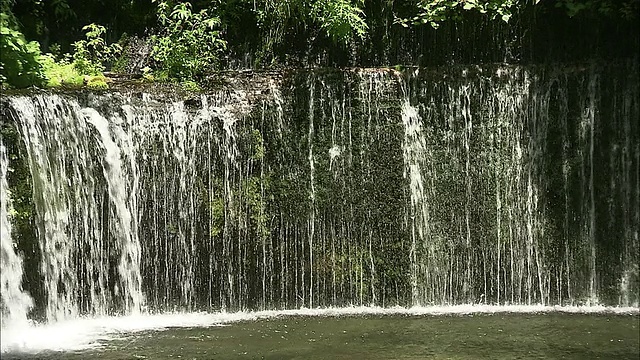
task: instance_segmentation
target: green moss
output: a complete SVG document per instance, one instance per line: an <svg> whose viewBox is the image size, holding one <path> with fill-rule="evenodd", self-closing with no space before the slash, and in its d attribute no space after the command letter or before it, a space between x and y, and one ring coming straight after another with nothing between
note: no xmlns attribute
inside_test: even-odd
<svg viewBox="0 0 640 360"><path fill-rule="evenodd" d="M265 241L270 235L270 231L267 225L267 206L265 197L263 195L263 190L267 190L269 182L268 177L264 178L255 176L249 178L243 185L246 199L249 205L251 224L259 241Z"/></svg>
<svg viewBox="0 0 640 360"><path fill-rule="evenodd" d="M222 231L224 227L224 199L221 197L217 197L211 201L210 208L212 221L211 222L210 236L213 238L218 236Z"/></svg>
<svg viewBox="0 0 640 360"><path fill-rule="evenodd" d="M160 71L153 71L155 72L151 75L156 81L163 82L169 82L170 80L169 74L168 72L163 70L158 70Z"/></svg>
<svg viewBox="0 0 640 360"><path fill-rule="evenodd" d="M7 176L12 207L11 211L12 233L12 241L17 245L19 254L30 254L24 257L24 271L23 286L33 297L36 303L36 308L40 306L39 302L45 298L38 286L40 279L40 260L39 239L36 231L37 227L35 223L36 212L33 200L33 184L28 161L25 155L27 151L21 135L15 122L2 120L0 124L0 135L6 148L10 166Z"/></svg>
<svg viewBox="0 0 640 360"><path fill-rule="evenodd" d="M107 78L103 75L99 75L95 76L91 76L87 78L87 87L91 89L97 90L101 90L108 89Z"/></svg>
<svg viewBox="0 0 640 360"><path fill-rule="evenodd" d="M261 133L258 129L254 129L251 134L251 143L254 151L251 157L255 160L260 160L264 158L265 152L264 141Z"/></svg>
<svg viewBox="0 0 640 360"><path fill-rule="evenodd" d="M194 81L188 80L186 80L181 83L183 90L193 92L200 92L201 90L200 86Z"/></svg>

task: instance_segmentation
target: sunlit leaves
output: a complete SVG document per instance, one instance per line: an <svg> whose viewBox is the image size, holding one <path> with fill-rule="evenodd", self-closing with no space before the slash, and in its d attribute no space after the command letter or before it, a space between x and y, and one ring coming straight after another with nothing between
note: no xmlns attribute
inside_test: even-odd
<svg viewBox="0 0 640 360"><path fill-rule="evenodd" d="M314 18L323 30L333 39L339 43L345 43L355 37L363 39L367 33L368 27L364 19L365 15L362 9L348 0L320 0L315 2L312 6L311 12Z"/></svg>
<svg viewBox="0 0 640 360"><path fill-rule="evenodd" d="M498 19L505 22L509 22L515 12L529 5L536 5L543 2L539 0L522 1L512 0L421 0L416 3L417 14L409 18L396 18L395 22L405 27L412 25L428 24L437 29L441 23L447 20L459 20L464 12L473 11L486 15L491 19ZM620 1L610 0L559 0L555 2L555 7L564 9L567 15L571 17L587 12L597 16L619 16L624 19L637 18L640 8L640 0L624 0Z"/></svg>
<svg viewBox="0 0 640 360"><path fill-rule="evenodd" d="M78 70L84 74L94 75L104 70L104 64L115 60L122 50L121 46L116 43L108 45L104 38L106 31L105 27L97 24L90 24L83 27L86 39L77 41L73 44L75 51L73 55L74 61Z"/></svg>
<svg viewBox="0 0 640 360"><path fill-rule="evenodd" d="M492 19L500 19L505 22L509 21L513 12L517 7L522 5L522 1L512 0L421 0L416 5L418 11L417 15L409 19L396 19L396 22L406 27L410 24L428 24L434 28L438 28L441 23L447 20L456 20L460 18L463 12L470 11L476 11L481 14L485 14Z"/></svg>
<svg viewBox="0 0 640 360"><path fill-rule="evenodd" d="M208 68L216 67L220 53L226 49L226 42L222 37L220 17L209 14L209 9L204 9L198 12L193 12L190 3L178 3L171 9L167 2L158 2L158 19L162 27L160 35L152 36L153 45L152 54L153 59L157 62L160 78L171 78L181 80L192 80L204 74Z"/></svg>
<svg viewBox="0 0 640 360"><path fill-rule="evenodd" d="M170 15L173 20L178 21L184 21L188 19L192 16L191 8L191 4L189 3L178 3L174 8Z"/></svg>
<svg viewBox="0 0 640 360"><path fill-rule="evenodd" d="M37 42L28 42L20 31L15 29L15 24L11 24L11 17L5 13L0 13L0 81L4 87L6 83L16 87L23 87L42 84L45 80L43 69L39 60L40 54L40 48Z"/></svg>
<svg viewBox="0 0 640 360"><path fill-rule="evenodd" d="M318 0L314 1L304 0L293 0L279 1L263 0L256 3L260 4L255 8L259 26L265 28L270 27L281 32L285 27L297 24L313 24L327 36L337 43L344 44L354 39L364 39L369 29L366 20L366 15L362 8L364 0Z"/></svg>

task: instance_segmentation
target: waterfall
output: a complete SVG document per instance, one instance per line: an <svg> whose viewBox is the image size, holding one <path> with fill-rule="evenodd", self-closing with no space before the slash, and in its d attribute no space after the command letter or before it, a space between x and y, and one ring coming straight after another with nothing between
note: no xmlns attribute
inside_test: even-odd
<svg viewBox="0 0 640 360"><path fill-rule="evenodd" d="M313 242L315 234L315 195L316 197L314 176L315 168L315 164L313 150L314 138L314 103L315 99L314 96L315 82L313 77L309 88L310 95L309 100L309 113L308 151L310 192L309 196L310 200L309 233L308 237L309 255L309 262L311 265L309 269L310 274L309 297L309 306L313 308L313 292L314 282L313 270L314 259L313 261L314 246ZM303 288L304 286L304 267L303 269Z"/></svg>
<svg viewBox="0 0 640 360"><path fill-rule="evenodd" d="M10 219L11 207L11 202L7 179L9 168L8 158L6 149L0 137L0 250L0 270L1 308L2 310L0 328L4 328L27 323L27 315L29 310L32 306L32 298L22 289L23 267L23 260L21 255L17 254L12 237L12 228Z"/></svg>
<svg viewBox="0 0 640 360"><path fill-rule="evenodd" d="M402 107L402 120L405 127L405 136L403 148L403 152L405 163L405 176L408 180L411 202L409 215L411 244L409 254L411 266L411 283L413 304L420 305L418 282L419 277L428 276L429 272L418 268L423 262L419 260L418 252L422 253L419 248L430 246L429 229L429 214L422 169L426 160L427 152L422 126L422 122L417 110L406 100Z"/></svg>
<svg viewBox="0 0 640 360"><path fill-rule="evenodd" d="M109 215L117 220L110 222L110 231L116 239L115 247L121 252L118 267L118 272L122 289L115 288L116 295L121 292L125 295L124 310L128 313L139 312L143 303L143 297L141 292L140 261L140 245L135 228L135 222L132 217L132 210L136 211L133 203L134 197L129 194L127 179L124 173L124 167L121 156L123 145L130 141L126 133L120 129L112 134L109 128L109 122L94 109L82 109L87 122L93 125L99 133L101 142L105 152L104 158L103 173L107 183L109 198L111 202L113 212ZM129 145L128 157L132 160L133 156ZM114 137L120 141L114 141ZM132 166L132 172L136 167ZM137 182L133 174L135 184Z"/></svg>
<svg viewBox="0 0 640 360"><path fill-rule="evenodd" d="M3 126L16 129L20 158L28 164L36 238L20 240L20 244L36 244L34 253L24 253L24 263L12 262L43 282L25 281L23 288L34 297L34 311L50 321L82 315L128 314L143 311L276 309L360 305L400 306L480 303L565 305L592 304L638 305L640 286L638 266L640 203L637 73L631 63L602 66L560 66L534 67L497 65L394 71L386 69L298 70L277 78L256 74L254 87L240 81L189 99L131 92L16 95L4 96ZM4 187L9 193L20 185L13 180ZM3 234L9 233L10 222L3 222Z"/></svg>
<svg viewBox="0 0 640 360"><path fill-rule="evenodd" d="M112 311L113 306L122 302L124 312L139 311L142 302L139 268L139 246L131 213L131 206L124 172L120 145L114 141L108 127L108 122L94 110L83 111L77 103L55 95L47 96L43 95L32 98L13 98L12 104L21 120L21 130L27 151L33 182L33 194L37 213L36 224L40 238L41 271L45 286L47 320L57 320L75 316L79 313L105 314ZM98 142L105 151L103 162L93 142ZM99 137L93 134L91 124L99 131ZM107 184L107 197L102 190L105 180ZM117 271L110 265L117 262ZM106 210L109 216L101 216ZM101 171L105 178L99 177Z"/></svg>

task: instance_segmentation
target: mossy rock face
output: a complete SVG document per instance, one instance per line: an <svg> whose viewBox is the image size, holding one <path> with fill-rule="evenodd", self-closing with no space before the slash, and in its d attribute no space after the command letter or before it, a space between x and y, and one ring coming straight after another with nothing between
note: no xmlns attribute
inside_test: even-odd
<svg viewBox="0 0 640 360"><path fill-rule="evenodd" d="M10 104L3 99L0 103L0 117L3 121L0 121L0 140L6 149L9 162L9 170L7 174L8 191L11 203L11 210L10 210L12 227L11 238L16 247L16 251L24 260L24 265L23 287L32 297L36 303L32 311L34 318L43 319L45 314L38 310L44 308L44 298L43 290L39 285L41 277L40 270L41 257L35 221L36 212L33 200L33 184L27 157L27 150L18 126L15 122L3 120L12 118L16 115L10 112Z"/></svg>

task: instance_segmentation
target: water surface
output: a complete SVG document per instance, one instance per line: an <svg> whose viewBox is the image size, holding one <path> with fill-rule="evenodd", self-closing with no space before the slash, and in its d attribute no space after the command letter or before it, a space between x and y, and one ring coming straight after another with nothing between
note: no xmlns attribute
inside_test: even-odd
<svg viewBox="0 0 640 360"><path fill-rule="evenodd" d="M493 313L424 315L406 314L356 314L337 316L280 315L273 317L260 317L208 326L174 327L156 330L117 332L99 341L97 347L73 351L42 351L35 353L4 353L2 359L87 359L91 358L114 359L639 359L639 314L587 314L551 312L547 313Z"/></svg>

